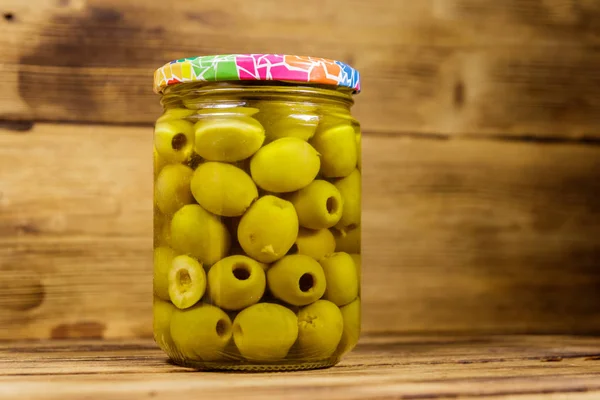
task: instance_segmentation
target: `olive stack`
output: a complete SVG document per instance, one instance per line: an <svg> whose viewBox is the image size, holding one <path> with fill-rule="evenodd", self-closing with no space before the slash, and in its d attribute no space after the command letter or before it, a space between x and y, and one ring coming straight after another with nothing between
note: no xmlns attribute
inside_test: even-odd
<svg viewBox="0 0 600 400"><path fill-rule="evenodd" d="M266 365L270 363L314 366L330 364L355 346L360 330L360 128L347 107L339 105L280 102L272 100L210 108L167 108L156 124L154 140L155 217L154 228L154 337L160 347L179 363L208 368L235 368L241 365Z"/></svg>

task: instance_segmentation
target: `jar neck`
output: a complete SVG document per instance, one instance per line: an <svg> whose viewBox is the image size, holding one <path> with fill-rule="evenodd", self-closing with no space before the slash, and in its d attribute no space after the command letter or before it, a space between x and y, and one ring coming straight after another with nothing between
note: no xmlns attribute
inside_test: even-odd
<svg viewBox="0 0 600 400"><path fill-rule="evenodd" d="M165 109L182 107L184 102L188 107L191 103L194 108L202 108L204 104L210 106L216 103L242 105L247 101L280 101L290 103L299 103L319 105L331 105L337 107L342 107L349 110L354 103L351 89L339 87L334 87L323 85L304 85L293 83L266 81L238 81L234 82L203 82L183 83L167 87L162 94L161 103Z"/></svg>

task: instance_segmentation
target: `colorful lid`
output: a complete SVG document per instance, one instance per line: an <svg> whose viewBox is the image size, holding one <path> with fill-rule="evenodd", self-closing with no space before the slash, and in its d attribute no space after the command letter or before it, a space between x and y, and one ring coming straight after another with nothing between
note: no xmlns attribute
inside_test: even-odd
<svg viewBox="0 0 600 400"><path fill-rule="evenodd" d="M171 62L156 70L154 76L154 92L161 93L165 87L183 82L257 80L265 81L269 80L320 84L352 88L355 94L360 92L360 76L357 70L342 62L321 58L291 55L267 54L232 54L226 55L204 56L180 59Z"/></svg>

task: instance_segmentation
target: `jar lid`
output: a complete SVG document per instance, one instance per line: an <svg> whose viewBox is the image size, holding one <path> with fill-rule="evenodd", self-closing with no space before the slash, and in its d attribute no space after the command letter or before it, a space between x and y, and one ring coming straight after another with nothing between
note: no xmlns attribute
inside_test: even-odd
<svg viewBox="0 0 600 400"><path fill-rule="evenodd" d="M360 76L358 71L343 62L321 58L292 55L268 54L229 54L186 58L173 61L156 70L154 76L154 93L161 93L167 86L187 82L207 82L248 80L297 82L319 84L351 88L355 94L360 92Z"/></svg>

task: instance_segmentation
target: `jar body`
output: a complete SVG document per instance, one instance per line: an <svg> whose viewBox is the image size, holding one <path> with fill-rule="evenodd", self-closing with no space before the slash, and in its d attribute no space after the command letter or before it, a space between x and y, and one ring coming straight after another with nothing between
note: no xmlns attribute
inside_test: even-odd
<svg viewBox="0 0 600 400"><path fill-rule="evenodd" d="M198 83L181 84L164 91L162 103L165 110L154 126L154 336L157 343L175 363L202 369L261 370L290 370L328 367L335 364L356 345L360 331L360 267L361 199L360 124L350 115L351 95L335 89L306 86L238 84Z"/></svg>

